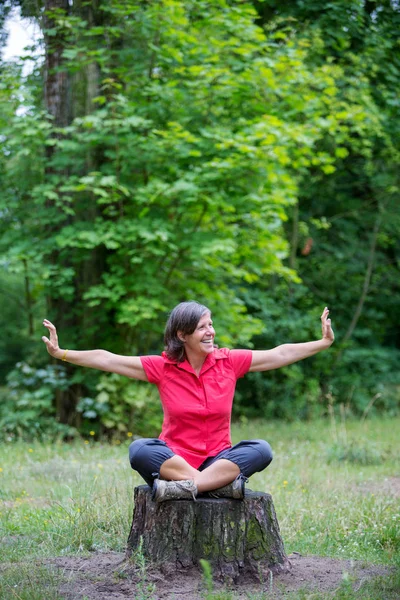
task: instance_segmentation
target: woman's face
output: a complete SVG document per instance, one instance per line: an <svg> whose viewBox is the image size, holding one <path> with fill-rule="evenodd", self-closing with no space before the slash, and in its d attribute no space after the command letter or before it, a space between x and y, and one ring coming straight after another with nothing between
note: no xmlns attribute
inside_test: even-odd
<svg viewBox="0 0 400 600"><path fill-rule="evenodd" d="M178 332L178 336L185 342L185 350L188 356L192 354L202 355L212 353L214 350L214 342L215 332L211 318L211 314L207 311L200 319L193 334L185 334Z"/></svg>

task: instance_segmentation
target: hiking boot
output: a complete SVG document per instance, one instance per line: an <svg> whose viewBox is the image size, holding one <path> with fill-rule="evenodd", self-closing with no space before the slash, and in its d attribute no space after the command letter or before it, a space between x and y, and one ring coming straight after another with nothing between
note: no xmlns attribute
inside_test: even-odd
<svg viewBox="0 0 400 600"><path fill-rule="evenodd" d="M246 480L243 476L239 475L234 481L222 487L208 492L208 495L213 498L224 498L243 499L245 492L245 482Z"/></svg>
<svg viewBox="0 0 400 600"><path fill-rule="evenodd" d="M168 500L189 499L195 500L198 492L196 484L192 480L170 481L155 479L153 484L152 493L152 499L156 502L163 502Z"/></svg>

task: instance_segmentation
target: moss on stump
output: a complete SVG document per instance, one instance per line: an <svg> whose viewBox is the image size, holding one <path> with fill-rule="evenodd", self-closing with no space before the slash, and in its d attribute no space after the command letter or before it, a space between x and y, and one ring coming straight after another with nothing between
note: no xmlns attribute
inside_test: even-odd
<svg viewBox="0 0 400 600"><path fill-rule="evenodd" d="M257 576L270 570L277 571L286 569L288 563L280 533L271 495L264 493L246 490L245 500L219 499L200 497L195 501L189 500L179 500L156 503L151 500L151 490L147 485L135 487L133 521L127 544L127 552L128 556L140 548L145 558L153 565L161 567L165 571L169 572L197 566L200 559L206 559L212 565L214 576L236 580L240 574L251 573Z"/></svg>

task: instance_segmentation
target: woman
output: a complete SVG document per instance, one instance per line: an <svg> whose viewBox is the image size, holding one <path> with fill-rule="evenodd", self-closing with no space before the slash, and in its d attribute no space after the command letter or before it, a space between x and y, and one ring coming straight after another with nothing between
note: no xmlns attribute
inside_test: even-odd
<svg viewBox="0 0 400 600"><path fill-rule="evenodd" d="M281 345L269 350L259 351L218 349L214 344L215 333L210 309L196 302L183 302L173 309L166 325L164 338L165 350L161 355L136 357L115 355L104 350L78 351L59 349L56 327L48 319L43 322L50 335L42 338L51 356L78 365L116 373L157 385L165 414L160 439L145 438L134 441L130 446L129 453L132 468L138 471L153 490L153 499L158 502L179 498L195 498L197 494L207 492L214 497L231 497L239 499L244 498L244 482L251 475L266 468L273 458L269 444L262 440L246 440L232 447L230 436L230 419L236 380L249 372L266 371L282 367L313 355L329 347L333 343L334 337L327 307L322 314L322 338L316 341Z"/></svg>

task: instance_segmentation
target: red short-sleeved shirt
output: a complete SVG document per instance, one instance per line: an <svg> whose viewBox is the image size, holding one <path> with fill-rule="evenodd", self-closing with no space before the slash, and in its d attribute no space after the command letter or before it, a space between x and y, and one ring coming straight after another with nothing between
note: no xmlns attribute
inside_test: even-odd
<svg viewBox="0 0 400 600"><path fill-rule="evenodd" d="M224 449L231 447L230 428L232 403L237 379L244 376L250 369L253 353L249 350L231 350L223 348L208 354L198 377L188 360L178 363L167 358L166 354L145 356L140 358L149 382L157 385L164 413L164 419L160 439L164 440L175 453L181 456L194 468L198 468L207 457L214 456Z"/></svg>

